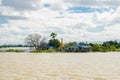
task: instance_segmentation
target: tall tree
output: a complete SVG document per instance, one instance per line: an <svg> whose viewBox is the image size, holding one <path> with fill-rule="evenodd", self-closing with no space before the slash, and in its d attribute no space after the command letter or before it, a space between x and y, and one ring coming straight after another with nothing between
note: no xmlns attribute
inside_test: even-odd
<svg viewBox="0 0 120 80"><path fill-rule="evenodd" d="M52 32L50 36L51 36L54 40L57 35L56 33Z"/></svg>
<svg viewBox="0 0 120 80"><path fill-rule="evenodd" d="M60 41L57 39L50 39L49 42L49 46L53 46L54 48L58 48L60 45Z"/></svg>
<svg viewBox="0 0 120 80"><path fill-rule="evenodd" d="M57 35L57 34L52 32L50 36L52 39L49 40L49 46L53 46L54 48L58 48L60 45L60 41L54 37L58 36Z"/></svg>
<svg viewBox="0 0 120 80"><path fill-rule="evenodd" d="M25 43L30 46L35 48L36 50L40 50L41 48L41 44L45 43L46 41L46 39L41 37L41 35L39 34L29 34L25 39Z"/></svg>

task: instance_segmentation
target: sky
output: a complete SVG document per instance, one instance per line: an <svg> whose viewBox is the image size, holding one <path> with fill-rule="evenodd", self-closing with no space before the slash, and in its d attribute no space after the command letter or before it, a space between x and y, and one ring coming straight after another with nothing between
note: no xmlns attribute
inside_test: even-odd
<svg viewBox="0 0 120 80"><path fill-rule="evenodd" d="M0 44L24 44L24 40L27 36L27 35L36 33L41 35L49 39L50 34L53 32L57 33L57 38L59 39L63 38L65 43L66 42L74 42L72 41L81 42L100 42L112 40L116 40L120 41L120 0L0 0Z"/></svg>

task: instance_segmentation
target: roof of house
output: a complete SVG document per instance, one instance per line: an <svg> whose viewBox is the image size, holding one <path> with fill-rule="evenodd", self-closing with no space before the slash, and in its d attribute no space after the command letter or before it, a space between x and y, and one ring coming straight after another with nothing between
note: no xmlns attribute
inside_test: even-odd
<svg viewBox="0 0 120 80"><path fill-rule="evenodd" d="M53 49L55 47L52 46L48 46L49 49Z"/></svg>
<svg viewBox="0 0 120 80"><path fill-rule="evenodd" d="M88 48L89 47L90 47L88 44L82 43L78 43L73 46L82 47Z"/></svg>

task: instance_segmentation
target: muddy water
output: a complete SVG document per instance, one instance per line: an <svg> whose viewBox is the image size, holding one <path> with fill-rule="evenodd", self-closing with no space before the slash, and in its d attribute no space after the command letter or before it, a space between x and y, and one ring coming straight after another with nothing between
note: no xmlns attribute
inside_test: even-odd
<svg viewBox="0 0 120 80"><path fill-rule="evenodd" d="M21 53L23 54L17 53L18 54L14 53L0 53L0 80L120 80L120 54L118 53L110 53L104 54L100 53L92 54L87 53L83 54L48 54L35 54Z"/></svg>

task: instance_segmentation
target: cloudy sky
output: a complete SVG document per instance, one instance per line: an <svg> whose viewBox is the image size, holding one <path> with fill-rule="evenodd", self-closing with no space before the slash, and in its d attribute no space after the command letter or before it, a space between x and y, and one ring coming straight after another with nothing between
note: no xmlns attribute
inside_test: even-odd
<svg viewBox="0 0 120 80"><path fill-rule="evenodd" d="M35 33L39 33L43 36L49 38L50 33L55 31L58 35L58 39L63 38L65 42L70 41L75 41L79 42L82 41L95 42L99 42L111 40L119 40L120 42L120 0L0 0L0 44L20 44L24 43L24 41L25 37L29 34Z"/></svg>

